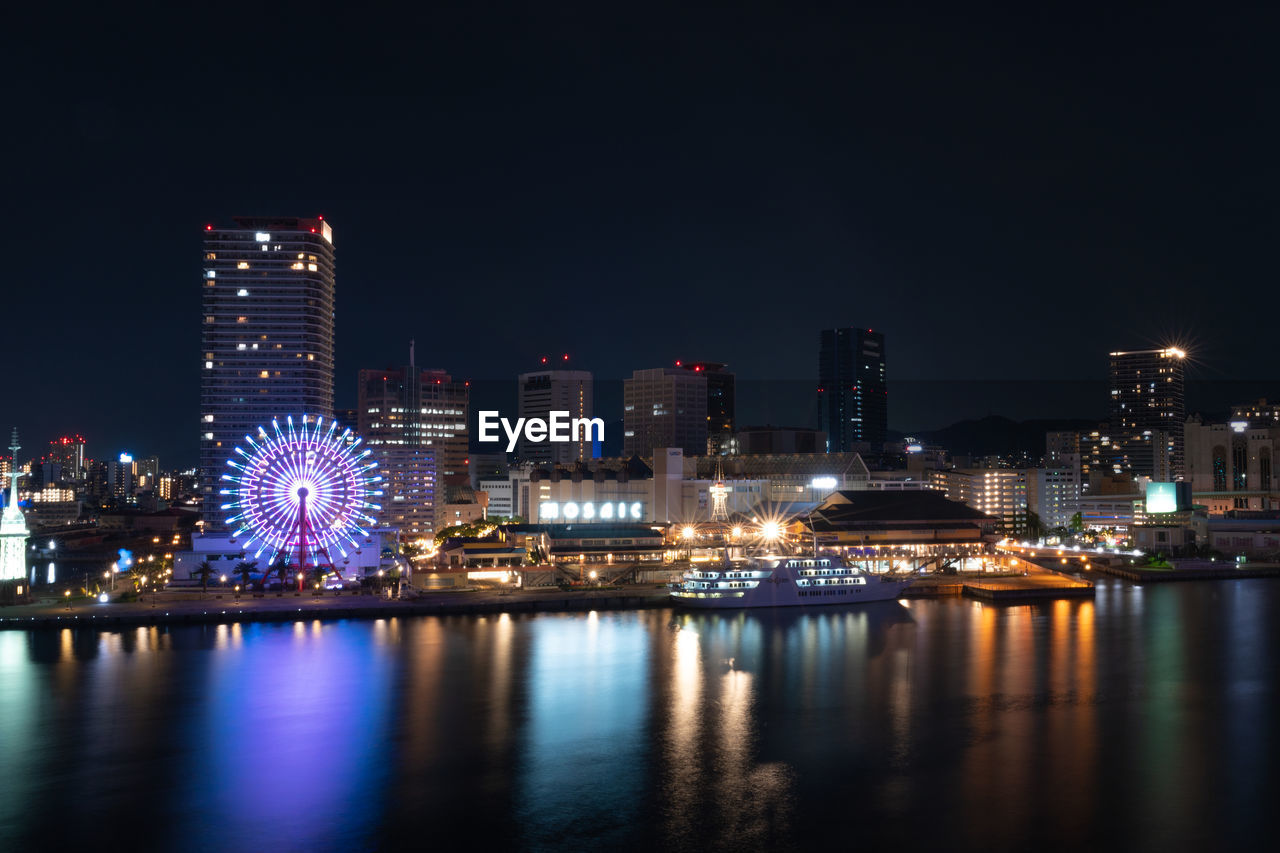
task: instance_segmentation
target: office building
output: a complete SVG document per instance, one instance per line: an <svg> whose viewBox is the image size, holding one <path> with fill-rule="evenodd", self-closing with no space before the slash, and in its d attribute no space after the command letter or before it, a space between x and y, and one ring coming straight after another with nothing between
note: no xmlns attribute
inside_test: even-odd
<svg viewBox="0 0 1280 853"><path fill-rule="evenodd" d="M887 436L887 396L884 335L869 329L839 328L821 331L818 378L820 428L827 432L827 449L831 452L844 452L857 449L857 443L868 442L874 447L885 443Z"/></svg>
<svg viewBox="0 0 1280 853"><path fill-rule="evenodd" d="M579 370L543 370L518 375L518 417L548 419L552 411L568 412L570 419L593 418L593 378L591 372ZM581 430L577 442L530 442L522 435L515 448L516 460L536 463L565 464L597 457L599 453L589 430Z"/></svg>
<svg viewBox="0 0 1280 853"><path fill-rule="evenodd" d="M446 478L467 477L469 386L464 382L456 382L443 370L416 368L411 351L411 364L402 368L366 369L359 371L357 430L378 459L384 482L384 495L379 525L400 530L408 541L434 536L436 509L442 505Z"/></svg>
<svg viewBox="0 0 1280 853"><path fill-rule="evenodd" d="M706 377L707 389L706 417L707 421L707 455L731 455L737 452L735 428L735 376L726 370L727 365L723 363L700 361L696 362L676 361L677 366L694 373L700 373Z"/></svg>
<svg viewBox="0 0 1280 853"><path fill-rule="evenodd" d="M1181 480L1184 474L1183 432L1185 419L1185 351L1171 347L1155 350L1110 353L1110 427L1112 439L1118 444L1122 469L1160 481Z"/></svg>
<svg viewBox="0 0 1280 853"><path fill-rule="evenodd" d="M435 450L442 477L469 476L468 461L469 430L468 423L470 389L468 383L456 381L444 370L409 367L359 370L358 399L356 430L372 448L381 445L427 446Z"/></svg>
<svg viewBox="0 0 1280 853"><path fill-rule="evenodd" d="M83 483L86 476L85 439L78 434L60 437L51 441L47 461L59 467L61 481L69 483Z"/></svg>
<svg viewBox="0 0 1280 853"><path fill-rule="evenodd" d="M681 448L686 456L704 455L707 447L707 378L705 373L685 370L677 367L636 370L629 379L624 379L623 455L653 456L654 448Z"/></svg>
<svg viewBox="0 0 1280 853"><path fill-rule="evenodd" d="M206 226L203 249L202 352L200 463L204 521L219 528L223 523L216 492L227 459L244 436L280 417L333 416L335 263L332 228L324 219L236 217L230 227Z"/></svg>

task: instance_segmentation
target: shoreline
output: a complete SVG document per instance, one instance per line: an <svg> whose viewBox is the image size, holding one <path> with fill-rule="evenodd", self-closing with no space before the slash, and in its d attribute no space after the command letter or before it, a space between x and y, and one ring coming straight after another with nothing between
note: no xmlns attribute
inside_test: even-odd
<svg viewBox="0 0 1280 853"><path fill-rule="evenodd" d="M160 594L154 600L102 603L81 598L67 607L55 601L0 608L0 630L30 630L68 628L110 629L139 626L294 621L301 619L375 619L402 616L443 615L474 615L587 612L594 610L639 610L674 606L666 588L641 589L510 591L473 590L429 593L413 600L388 599L381 596L353 593L282 593L268 596L235 598L220 592L192 598L188 592ZM993 603L1024 603L1094 595L1092 584L1047 583L1043 574L1037 584L1025 578L993 579L959 578L942 583L923 583L904 592L904 597L915 599L967 596Z"/></svg>

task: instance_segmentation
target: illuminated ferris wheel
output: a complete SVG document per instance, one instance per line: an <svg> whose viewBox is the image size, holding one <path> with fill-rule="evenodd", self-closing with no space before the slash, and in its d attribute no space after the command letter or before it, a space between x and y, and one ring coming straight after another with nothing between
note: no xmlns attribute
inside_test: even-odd
<svg viewBox="0 0 1280 853"><path fill-rule="evenodd" d="M336 551L344 560L368 535L367 526L375 523L371 513L381 508L371 500L382 494L376 464L349 428L339 432L336 421L316 417L310 425L305 416L297 427L290 415L283 426L273 419L271 432L259 426L257 438L246 435L244 446L237 446L222 479L226 486L219 493L230 500L221 506L233 531L233 542L242 540L245 553L256 546L255 560L265 554L276 560L271 569L279 571L283 582L285 569L337 569L331 552Z"/></svg>

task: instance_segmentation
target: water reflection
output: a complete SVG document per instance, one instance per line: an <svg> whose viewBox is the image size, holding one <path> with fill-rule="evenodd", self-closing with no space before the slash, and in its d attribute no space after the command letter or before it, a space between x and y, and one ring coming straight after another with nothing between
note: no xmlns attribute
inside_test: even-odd
<svg viewBox="0 0 1280 853"><path fill-rule="evenodd" d="M958 598L771 613L638 612L231 625L119 631L0 632L0 849L133 846L213 850L265 849L350 850L419 844L465 830L477 845L519 849L787 849L833 843L883 846L1022 848L1244 842L1265 824L1264 803L1276 793L1276 686L1280 582L1181 584L1135 592L1130 584L1103 582L1096 600L996 607Z"/></svg>

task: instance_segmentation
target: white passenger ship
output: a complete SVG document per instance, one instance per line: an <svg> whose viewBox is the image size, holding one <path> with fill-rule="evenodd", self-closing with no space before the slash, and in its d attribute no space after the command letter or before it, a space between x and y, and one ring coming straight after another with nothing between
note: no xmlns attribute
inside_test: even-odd
<svg viewBox="0 0 1280 853"><path fill-rule="evenodd" d="M910 578L870 574L846 565L835 559L815 557L764 556L707 566L696 566L683 573L682 581L673 585L671 595L674 604L696 608L739 608L847 604L894 599L912 582Z"/></svg>

